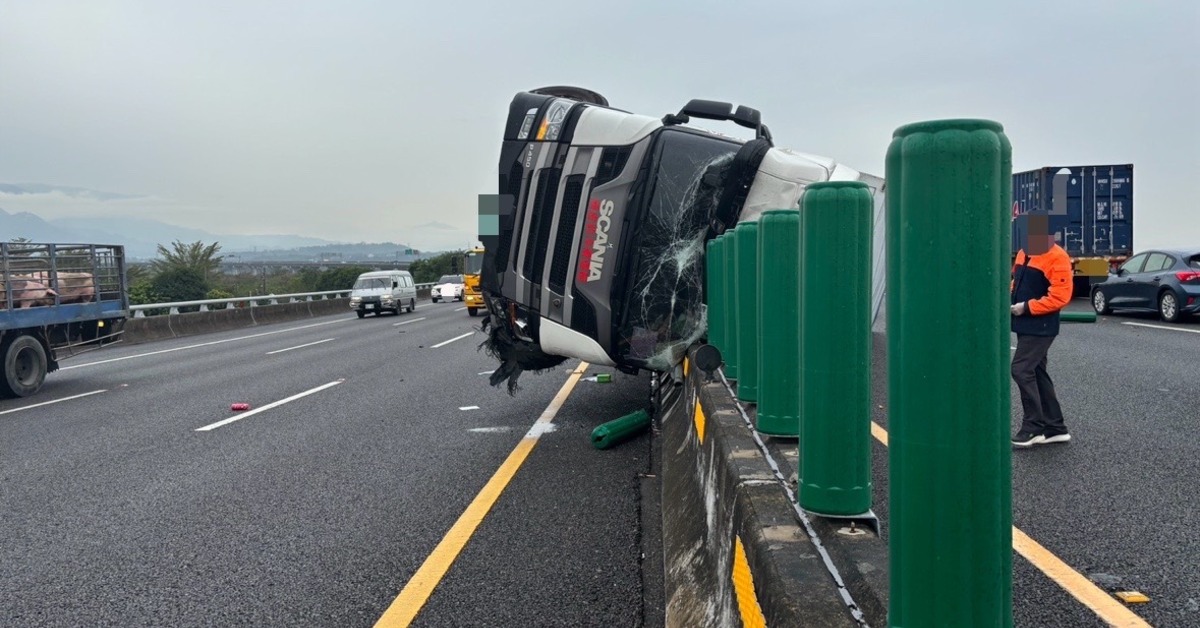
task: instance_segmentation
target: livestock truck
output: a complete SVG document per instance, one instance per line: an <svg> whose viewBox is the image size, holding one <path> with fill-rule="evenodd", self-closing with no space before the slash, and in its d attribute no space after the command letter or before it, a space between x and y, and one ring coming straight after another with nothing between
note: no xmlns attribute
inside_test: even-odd
<svg viewBox="0 0 1200 628"><path fill-rule="evenodd" d="M757 109L717 101L691 100L678 112L659 117L634 114L611 107L604 97L590 90L563 86L517 93L511 103L501 145L497 203L485 211L481 201L481 232L487 217L488 233L480 233L485 249L481 286L487 310L485 348L502 363L491 376L493 386L507 380L511 392L521 371L547 369L571 357L629 372L673 372L689 346L703 337L707 328L704 293L704 243L743 221L755 221L764 210L796 207L804 189L809 183L831 180L863 181L875 194L875 248L883 246L883 180L825 158L776 147ZM754 137L743 140L693 125L697 119L731 122L745 128ZM874 251L873 307L877 316L883 296L883 253Z"/></svg>
<svg viewBox="0 0 1200 628"><path fill-rule="evenodd" d="M57 370L59 358L83 352L119 340L129 311L123 246L115 245L0 242L0 356L3 360L3 376L0 380L0 397L27 397L39 391L48 373Z"/></svg>

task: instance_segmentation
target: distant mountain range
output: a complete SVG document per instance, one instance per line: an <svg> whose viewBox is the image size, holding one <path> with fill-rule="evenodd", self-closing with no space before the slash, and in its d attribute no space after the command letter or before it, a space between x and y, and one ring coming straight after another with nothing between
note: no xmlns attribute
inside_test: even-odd
<svg viewBox="0 0 1200 628"><path fill-rule="evenodd" d="M420 249L422 253L460 249L475 241L474 235L440 222L432 222L403 229L409 243L348 243L313 237L293 235L237 235L215 234L204 230L179 226L151 219L115 215L45 219L30 211L6 211L0 206L0 242L23 237L36 242L119 244L125 246L127 259L146 260L156 257L158 244L166 246L177 240L187 243L198 241L221 243L221 255L237 254L245 259L281 258L285 251L305 259L312 255L328 255L348 261L367 259L406 257L408 249ZM20 199L52 194L89 204L103 204L107 201L147 198L143 196L100 191L84 188L34 183L0 184L0 197L8 197L13 204L21 205Z"/></svg>
<svg viewBox="0 0 1200 628"><path fill-rule="evenodd" d="M158 243L168 246L175 240L186 242L202 241L206 243L221 242L221 254L277 249L286 249L337 244L333 241L310 237L283 235L220 235L197 229L176 226L154 220L126 217L77 217L47 220L28 212L10 213L0 208L0 236L6 241L21 237L37 242L116 244L124 245L128 259L149 259L156 256Z"/></svg>

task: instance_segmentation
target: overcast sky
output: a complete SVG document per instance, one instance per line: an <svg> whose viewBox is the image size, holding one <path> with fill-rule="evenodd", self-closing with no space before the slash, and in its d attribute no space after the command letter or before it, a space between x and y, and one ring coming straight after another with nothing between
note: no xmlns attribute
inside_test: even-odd
<svg viewBox="0 0 1200 628"><path fill-rule="evenodd" d="M405 241L405 228L437 220L474 234L477 193L494 192L504 115L514 92L544 85L573 84L596 89L621 109L660 116L695 98L726 100L759 108L780 146L827 156L880 176L891 131L907 122L950 117L984 117L1002 122L1013 145L1015 171L1050 165L1135 164L1135 248L1200 243L1200 208L1194 188L1200 166L1200 1L976 2L936 0L901 2L608 1L580 4L561 2L204 2L0 0L0 183L49 183L148 197L104 202L0 196L0 206L53 218L77 212L134 214L222 233L298 234L348 241Z"/></svg>

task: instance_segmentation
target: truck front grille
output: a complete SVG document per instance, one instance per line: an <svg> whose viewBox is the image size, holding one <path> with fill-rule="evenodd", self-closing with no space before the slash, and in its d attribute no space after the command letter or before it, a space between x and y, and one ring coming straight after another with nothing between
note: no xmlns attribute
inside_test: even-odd
<svg viewBox="0 0 1200 628"><path fill-rule="evenodd" d="M545 266L545 262L561 172L559 168L549 168L541 171L538 178L537 192L532 205L533 211L523 268L526 279L534 283L540 283Z"/></svg>
<svg viewBox="0 0 1200 628"><path fill-rule="evenodd" d="M494 259L498 268L505 272L515 267L515 263L510 259L511 245L514 235L520 224L520 212L516 210L520 205L520 193L523 180L524 169L520 161L514 161L507 178L502 184L501 193L511 196L513 214L506 219L510 222L505 223L505 218L501 217L501 225L497 248Z"/></svg>
<svg viewBox="0 0 1200 628"><path fill-rule="evenodd" d="M592 338L597 338L598 328L597 316L593 305L587 298L582 296L577 290L572 289L573 297L571 315L570 328Z"/></svg>
<svg viewBox="0 0 1200 628"><path fill-rule="evenodd" d="M576 225L582 194L585 175L580 174L567 177L562 206L555 242L549 282L550 289L559 294L563 294L565 289L572 247L576 239Z"/></svg>

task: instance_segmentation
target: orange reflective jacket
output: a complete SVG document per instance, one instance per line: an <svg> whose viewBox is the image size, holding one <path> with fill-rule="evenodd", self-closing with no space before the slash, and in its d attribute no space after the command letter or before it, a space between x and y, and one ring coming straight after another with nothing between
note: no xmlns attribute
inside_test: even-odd
<svg viewBox="0 0 1200 628"><path fill-rule="evenodd" d="M1024 302L1026 306L1026 314L1012 318L1012 330L1019 334L1046 336L1057 335L1059 326L1058 312L1071 300L1073 289L1073 272L1070 257L1060 246L1056 245L1042 255L1027 256L1023 250L1018 252L1012 271L1011 300L1013 304Z"/></svg>

